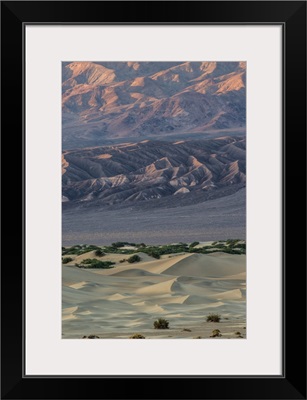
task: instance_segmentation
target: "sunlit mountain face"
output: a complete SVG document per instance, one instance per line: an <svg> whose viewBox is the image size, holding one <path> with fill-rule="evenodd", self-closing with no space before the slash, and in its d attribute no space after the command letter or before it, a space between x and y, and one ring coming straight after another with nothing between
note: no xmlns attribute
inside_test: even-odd
<svg viewBox="0 0 307 400"><path fill-rule="evenodd" d="M159 140L200 139L214 135L245 134L246 116L246 92L245 88L246 66L244 62L68 62L62 64L62 136L64 149L82 148L90 146L100 146L105 144L127 142L138 142L146 139Z"/></svg>

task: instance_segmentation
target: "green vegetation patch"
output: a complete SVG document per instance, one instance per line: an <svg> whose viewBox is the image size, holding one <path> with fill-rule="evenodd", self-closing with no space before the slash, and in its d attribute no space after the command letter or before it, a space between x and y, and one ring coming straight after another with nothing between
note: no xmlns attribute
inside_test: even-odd
<svg viewBox="0 0 307 400"><path fill-rule="evenodd" d="M157 246L151 246L143 248L143 247L138 249L138 251L142 251L142 252L147 254L152 257L159 259L161 255L189 252L189 247L187 244L183 243L178 243L180 244L176 244Z"/></svg>
<svg viewBox="0 0 307 400"><path fill-rule="evenodd" d="M136 254L132 256L127 259L128 262L131 263L140 262L141 260L141 258Z"/></svg>
<svg viewBox="0 0 307 400"><path fill-rule="evenodd" d="M64 248L66 247L62 247L62 254L63 256L68 254L81 255L91 251L102 249L100 247L95 245L90 245L84 244L82 245L75 245L70 247Z"/></svg>
<svg viewBox="0 0 307 400"><path fill-rule="evenodd" d="M114 244L113 242L111 246L115 248L120 248L126 246L130 246L135 247L136 245L135 243L125 242L115 242Z"/></svg>
<svg viewBox="0 0 307 400"><path fill-rule="evenodd" d="M105 253L122 254L132 254L136 252L136 250L130 249L123 249L119 247L113 246L113 245L111 246L105 246L103 249L103 250Z"/></svg>
<svg viewBox="0 0 307 400"><path fill-rule="evenodd" d="M63 258L62 259L62 263L65 264L69 263L70 262L74 260L70 257L65 257Z"/></svg>
<svg viewBox="0 0 307 400"><path fill-rule="evenodd" d="M81 262L81 265L77 264L76 265L83 268L94 268L109 269L114 267L112 266L116 263L109 261L102 261L95 259L86 259Z"/></svg>
<svg viewBox="0 0 307 400"><path fill-rule="evenodd" d="M81 245L77 245L70 247L62 247L62 256L69 255L80 255L91 251L95 251L95 256L101 257L108 253L115 254L132 255L139 252L143 252L152 257L158 259L163 255L185 253L210 254L216 252L222 252L230 254L246 254L246 242L239 239L229 239L226 241L220 241L212 242L212 244L201 247L196 247L199 243L197 240L189 245L185 243L151 246L144 243L137 244L128 242L115 242L110 246L105 246L101 247L94 245L89 245L85 244ZM135 249L128 249L123 247L126 246L131 246Z"/></svg>
<svg viewBox="0 0 307 400"><path fill-rule="evenodd" d="M101 257L105 255L105 253L101 250L103 249L97 249L97 251L96 249L94 253L95 255L96 256Z"/></svg>

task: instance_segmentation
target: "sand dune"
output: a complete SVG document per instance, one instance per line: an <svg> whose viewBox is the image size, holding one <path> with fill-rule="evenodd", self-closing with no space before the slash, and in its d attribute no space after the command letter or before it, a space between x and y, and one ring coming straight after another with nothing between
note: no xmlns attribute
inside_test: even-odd
<svg viewBox="0 0 307 400"><path fill-rule="evenodd" d="M240 299L243 297L240 289L236 289L232 290L220 293L213 296L214 297L221 300L225 300Z"/></svg>
<svg viewBox="0 0 307 400"><path fill-rule="evenodd" d="M119 270L121 271L116 272L116 270L120 268L118 268L114 271L111 271L114 273L110 273L110 275L120 277L125 277L129 278L145 276L151 276L155 277L156 276L160 276L157 274L155 274L143 269L139 268L131 268L127 267L124 269Z"/></svg>
<svg viewBox="0 0 307 400"><path fill-rule="evenodd" d="M221 264L221 259L216 257L212 257L212 255L195 254L191 254L174 264L170 267L163 270L164 273L170 275L182 276L183 275L187 276L206 277L222 277L226 275L231 275L242 272L245 268L245 264L242 263L241 256L231 255L231 257L223 257L223 261Z"/></svg>
<svg viewBox="0 0 307 400"><path fill-rule="evenodd" d="M172 292L172 287L174 283L176 280L176 278L163 282L147 286L143 288L138 289L135 293L140 293L146 295L146 296L153 295L160 295L171 294Z"/></svg>
<svg viewBox="0 0 307 400"><path fill-rule="evenodd" d="M116 264L113 269L85 269L67 265L63 266L62 316L63 338L81 338L85 335L94 334L102 338L127 338L136 331L149 338L162 337L185 338L199 336L209 338L212 330L216 324L206 323L206 316L211 312L218 313L223 317L218 326L220 330L224 329L226 338L236 337L234 331L240 331L245 338L246 319L245 315L246 303L245 297L246 259L245 255L233 255L222 253L215 253L210 255L198 254L178 254L163 256L159 261L141 253L141 262L132 264L118 262L122 255L106 255L104 259L113 259ZM170 329L166 331L153 329L153 321L160 317L168 319L170 323ZM182 330L188 327L192 332ZM88 253L85 258L90 258Z"/></svg>

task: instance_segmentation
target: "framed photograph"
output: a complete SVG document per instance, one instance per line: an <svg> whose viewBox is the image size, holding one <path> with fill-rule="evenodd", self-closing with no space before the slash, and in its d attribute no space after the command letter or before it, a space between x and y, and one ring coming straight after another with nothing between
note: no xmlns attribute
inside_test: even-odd
<svg viewBox="0 0 307 400"><path fill-rule="evenodd" d="M1 3L2 49L2 153L6 172L2 174L3 190L2 301L2 399L96 399L182 398L229 399L306 399L306 233L306 1L248 2L116 2L21 2L5 1ZM22 188L22 209L16 199L15 188ZM22 243L14 237L22 220ZM143 383L151 389L144 394ZM16 249L23 249L17 260Z"/></svg>

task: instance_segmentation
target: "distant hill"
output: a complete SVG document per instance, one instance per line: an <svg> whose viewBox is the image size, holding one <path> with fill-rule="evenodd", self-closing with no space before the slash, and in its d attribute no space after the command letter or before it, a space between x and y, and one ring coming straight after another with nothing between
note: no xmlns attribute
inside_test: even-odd
<svg viewBox="0 0 307 400"><path fill-rule="evenodd" d="M63 149L102 145L116 141L140 141L146 138L168 140L180 137L185 138L199 133L231 131L245 133L246 113L246 92L245 88L246 66L244 62L65 62L62 66L62 117Z"/></svg>

